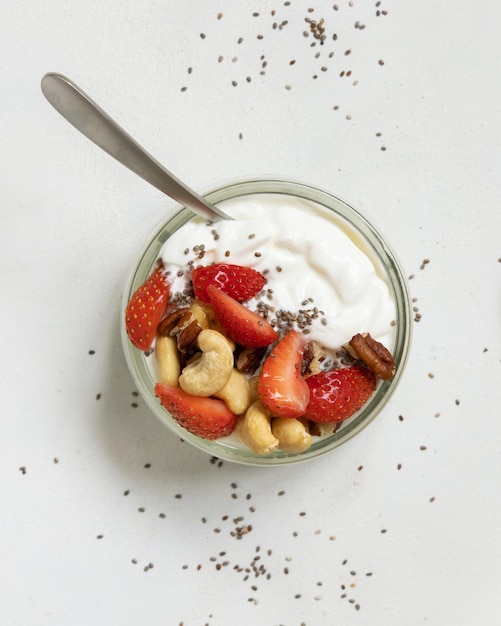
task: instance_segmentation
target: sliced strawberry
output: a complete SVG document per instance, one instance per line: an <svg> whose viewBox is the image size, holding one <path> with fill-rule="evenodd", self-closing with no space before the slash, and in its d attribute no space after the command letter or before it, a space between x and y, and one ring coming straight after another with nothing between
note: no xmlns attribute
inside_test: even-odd
<svg viewBox="0 0 501 626"><path fill-rule="evenodd" d="M196 436L206 439L214 440L231 434L235 426L237 418L227 407L224 401L213 398L194 396L185 392L180 388L161 383L157 383L155 387L155 393L162 405L182 427Z"/></svg>
<svg viewBox="0 0 501 626"><path fill-rule="evenodd" d="M278 343L266 359L262 367L258 384L258 391L262 402L275 416L290 418L302 416L309 401L310 393L306 380L301 376L301 365L307 340L304 334L291 329Z"/></svg>
<svg viewBox="0 0 501 626"><path fill-rule="evenodd" d="M278 338L278 334L269 323L258 314L250 310L230 296L211 284L207 288L207 292L213 309L217 319L224 328L230 338L238 344L245 347L263 347L271 344Z"/></svg>
<svg viewBox="0 0 501 626"><path fill-rule="evenodd" d="M207 290L207 286L213 285L222 291L230 295L236 300L240 302L248 300L260 292L266 283L266 278L259 272L251 268L231 264L220 263L208 266L193 269L191 273L194 291L197 298L206 303L211 302Z"/></svg>
<svg viewBox="0 0 501 626"><path fill-rule="evenodd" d="M139 349L145 351L149 350L155 336L157 327L166 309L170 293L170 286L161 267L157 267L142 285L135 291L126 308L125 315L126 330L129 338L133 345Z"/></svg>
<svg viewBox="0 0 501 626"><path fill-rule="evenodd" d="M310 392L310 399L304 415L314 422L327 423L342 421L350 417L366 403L373 393L376 387L376 375L366 367L356 365L350 367L322 372L306 379Z"/></svg>

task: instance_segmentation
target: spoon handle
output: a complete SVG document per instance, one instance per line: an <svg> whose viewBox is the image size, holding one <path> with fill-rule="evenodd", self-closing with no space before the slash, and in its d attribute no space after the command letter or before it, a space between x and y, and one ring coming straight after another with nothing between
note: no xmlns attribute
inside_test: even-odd
<svg viewBox="0 0 501 626"><path fill-rule="evenodd" d="M121 163L158 189L194 212L211 221L223 219L234 219L202 198L171 173L147 152L103 110L73 82L65 76L55 73L47 73L41 81L41 89L46 98L61 115L88 138Z"/></svg>

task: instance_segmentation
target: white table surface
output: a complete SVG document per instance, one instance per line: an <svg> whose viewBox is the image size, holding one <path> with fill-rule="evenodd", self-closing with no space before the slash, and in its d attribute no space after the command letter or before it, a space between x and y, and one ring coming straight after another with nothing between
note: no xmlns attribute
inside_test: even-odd
<svg viewBox="0 0 501 626"><path fill-rule="evenodd" d="M1 319L0 590L2 625L250 625L275 626L499 624L501 605L501 414L501 221L500 200L501 5L497 1L431 0L353 2L293 1L169 0L5 0L0 19L1 262ZM405 377L387 408L365 431L327 457L286 468L252 468L214 461L171 436L136 396L119 341L122 288L132 262L156 224L176 205L104 154L65 122L42 97L39 79L50 70L70 76L176 174L202 192L227 179L272 173L313 182L352 202L388 236L404 267L421 321L414 323L413 349ZM323 47L308 31L306 19L324 20L326 38ZM241 524L253 528L238 541L234 533Z"/></svg>

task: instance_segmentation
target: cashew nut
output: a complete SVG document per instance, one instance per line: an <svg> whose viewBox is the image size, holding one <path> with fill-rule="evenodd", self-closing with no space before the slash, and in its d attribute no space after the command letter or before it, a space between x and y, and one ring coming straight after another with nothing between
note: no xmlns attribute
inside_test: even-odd
<svg viewBox="0 0 501 626"><path fill-rule="evenodd" d="M249 378L248 380L251 396L251 403L252 403L260 398L258 390L259 375Z"/></svg>
<svg viewBox="0 0 501 626"><path fill-rule="evenodd" d="M302 452L310 447L313 439L306 429L305 423L301 419L287 418L277 418L272 420L272 433L279 441L279 448L284 451L290 453L297 453Z"/></svg>
<svg viewBox="0 0 501 626"><path fill-rule="evenodd" d="M210 329L215 330L224 335L232 347L232 351L235 351L236 345L233 341L226 336L224 327L220 323L216 317L212 306L208 303L203 303L197 300L196 300L191 304L190 308L202 329Z"/></svg>
<svg viewBox="0 0 501 626"><path fill-rule="evenodd" d="M184 368L179 379L179 385L185 391L193 395L207 397L213 395L222 389L228 381L232 372L234 359L231 346L227 339L219 332L209 329L200 331L197 342L202 354L200 358L189 364Z"/></svg>
<svg viewBox="0 0 501 626"><path fill-rule="evenodd" d="M246 376L235 368L233 368L229 379L225 386L214 395L220 399L224 400L230 411L236 415L240 415L244 413L251 404L251 391L249 382Z"/></svg>
<svg viewBox="0 0 501 626"><path fill-rule="evenodd" d="M251 405L237 423L236 430L241 439L255 454L262 455L266 455L270 454L278 448L279 440L272 434L271 427L271 414L259 399Z"/></svg>
<svg viewBox="0 0 501 626"><path fill-rule="evenodd" d="M180 373L180 363L177 348L177 343L175 337L165 336L157 336L155 346L155 354L158 365L160 382L164 383L171 386L178 386L178 381Z"/></svg>
<svg viewBox="0 0 501 626"><path fill-rule="evenodd" d="M201 302L195 299L190 306L190 308L198 323L202 329L206 329L210 328L209 316L207 308L208 307Z"/></svg>

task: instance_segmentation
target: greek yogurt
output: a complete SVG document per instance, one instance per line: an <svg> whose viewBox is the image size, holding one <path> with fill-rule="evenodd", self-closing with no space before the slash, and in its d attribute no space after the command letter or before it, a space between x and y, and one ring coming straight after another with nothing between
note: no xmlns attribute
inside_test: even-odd
<svg viewBox="0 0 501 626"><path fill-rule="evenodd" d="M385 273L378 260L360 235L339 217L314 202L284 194L263 193L234 198L221 203L221 208L236 219L211 224L198 218L193 219L169 237L159 253L172 283L171 293L182 293L189 289L189 267L223 262L252 267L266 276L265 293L245 303L249 309L258 310L264 305L268 308L270 321L276 311L296 313L303 310L312 316L307 327L309 337L330 352L335 352L357 333L370 332L372 336L391 350L393 346L396 308Z"/></svg>

